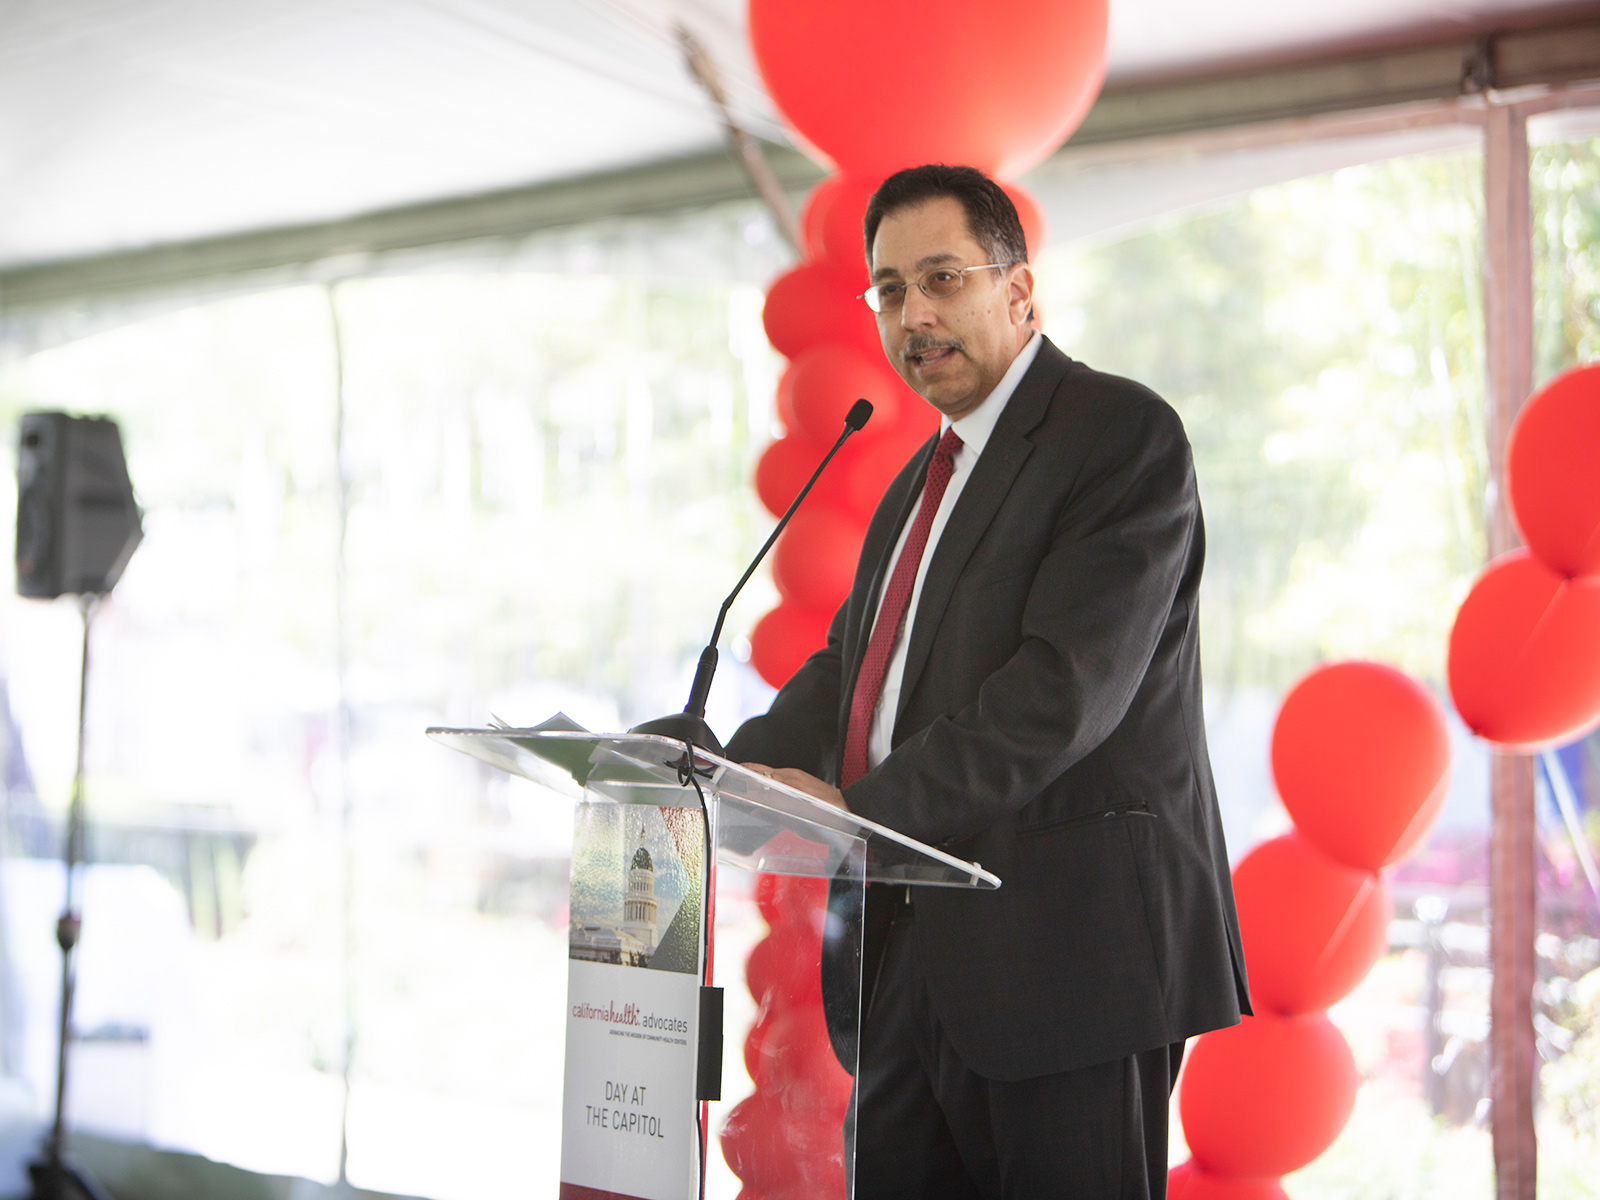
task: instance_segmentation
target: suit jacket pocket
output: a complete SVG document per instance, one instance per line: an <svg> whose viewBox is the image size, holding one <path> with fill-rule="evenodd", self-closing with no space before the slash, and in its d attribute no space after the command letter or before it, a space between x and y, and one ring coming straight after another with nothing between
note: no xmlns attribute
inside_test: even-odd
<svg viewBox="0 0 1600 1200"><path fill-rule="evenodd" d="M1107 798L1092 806L1065 813L1046 811L1030 820L1025 809L1017 827L1017 834L1022 837L1049 832L1055 832L1071 827L1121 817L1155 819L1155 814L1149 810L1144 801L1121 798Z"/></svg>
<svg viewBox="0 0 1600 1200"><path fill-rule="evenodd" d="M958 589L983 592L993 589L1018 589L1025 595L1034 575L1038 572L1038 563L1030 559L1024 560L1016 556L1009 556L1003 559L964 571L957 582Z"/></svg>

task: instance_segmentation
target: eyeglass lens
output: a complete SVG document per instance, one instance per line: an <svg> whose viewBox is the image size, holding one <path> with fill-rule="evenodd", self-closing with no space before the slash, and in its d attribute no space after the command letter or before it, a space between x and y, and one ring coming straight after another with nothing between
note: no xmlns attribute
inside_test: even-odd
<svg viewBox="0 0 1600 1200"><path fill-rule="evenodd" d="M941 299L950 297L962 288L968 271L986 269L981 267L963 269L939 268L928 272L914 283L930 298ZM863 296L869 306L876 314L896 310L903 305L909 285L902 283L889 283L870 287Z"/></svg>

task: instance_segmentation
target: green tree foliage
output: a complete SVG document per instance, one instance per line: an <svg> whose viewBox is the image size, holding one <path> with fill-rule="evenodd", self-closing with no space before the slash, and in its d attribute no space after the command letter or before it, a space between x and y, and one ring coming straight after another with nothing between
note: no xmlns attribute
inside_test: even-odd
<svg viewBox="0 0 1600 1200"><path fill-rule="evenodd" d="M1542 381L1564 369L1600 358L1600 138L1582 142L1556 143L1535 148L1531 165L1536 313L1536 379Z"/></svg>
<svg viewBox="0 0 1600 1200"><path fill-rule="evenodd" d="M1205 668L1211 686L1284 686L1321 658L1375 657L1440 682L1450 621L1484 555L1480 169L1476 154L1375 163L1265 189L1109 244L1067 246L1043 255L1039 270L1047 329L1076 358L1151 385L1180 411L1192 440L1207 524L1208 558L1202 613Z"/></svg>

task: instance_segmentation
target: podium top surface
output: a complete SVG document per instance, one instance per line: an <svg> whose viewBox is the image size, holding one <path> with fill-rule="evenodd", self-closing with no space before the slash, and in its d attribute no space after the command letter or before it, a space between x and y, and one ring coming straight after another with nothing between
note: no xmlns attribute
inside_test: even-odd
<svg viewBox="0 0 1600 1200"><path fill-rule="evenodd" d="M864 862L847 869L871 882L994 890L1002 881L979 865L962 860L698 748L694 751L693 772L708 803L715 802L718 860L749 870L782 874L832 877L864 846ZM689 778L685 743L653 734L593 734L559 715L535 728L428 728L428 737L477 759L568 796L658 806L695 806L699 802Z"/></svg>

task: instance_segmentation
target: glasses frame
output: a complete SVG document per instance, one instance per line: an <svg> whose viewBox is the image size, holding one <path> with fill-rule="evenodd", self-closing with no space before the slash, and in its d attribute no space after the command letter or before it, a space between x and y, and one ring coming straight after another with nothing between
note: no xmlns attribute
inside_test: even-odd
<svg viewBox="0 0 1600 1200"><path fill-rule="evenodd" d="M1013 262L983 264L961 268L954 268L943 266L930 268L904 287L915 286L930 300L946 299L957 294L964 285L966 275L971 272L993 269L1006 270L1017 264ZM942 295L936 295L929 291L924 281L927 276L939 271L954 271L959 279L953 291ZM888 307L880 307L878 302L881 289L888 284L878 284L870 287L856 298L866 303L870 310L879 315L900 310L904 306L905 292L899 304Z"/></svg>

